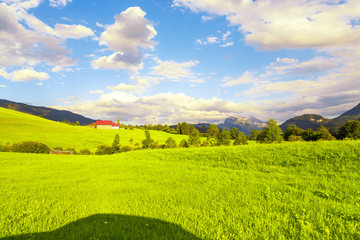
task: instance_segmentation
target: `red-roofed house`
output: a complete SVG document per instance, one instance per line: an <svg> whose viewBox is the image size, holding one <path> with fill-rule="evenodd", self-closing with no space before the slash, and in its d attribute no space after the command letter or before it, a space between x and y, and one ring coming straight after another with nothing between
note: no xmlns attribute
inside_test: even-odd
<svg viewBox="0 0 360 240"><path fill-rule="evenodd" d="M120 127L120 125L113 122L109 120L98 120L97 122L96 120L96 125L98 129L119 129Z"/></svg>

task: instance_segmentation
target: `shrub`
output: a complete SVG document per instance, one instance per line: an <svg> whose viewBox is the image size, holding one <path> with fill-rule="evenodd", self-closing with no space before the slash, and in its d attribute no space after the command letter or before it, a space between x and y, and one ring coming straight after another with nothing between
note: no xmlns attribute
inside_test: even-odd
<svg viewBox="0 0 360 240"><path fill-rule="evenodd" d="M13 145L12 150L13 152L32 153L43 153L47 154L50 152L50 148L45 144L39 142L27 141L22 141L24 142L20 142Z"/></svg>
<svg viewBox="0 0 360 240"><path fill-rule="evenodd" d="M120 148L120 152L125 152L132 151L132 147L130 146L123 146Z"/></svg>
<svg viewBox="0 0 360 240"><path fill-rule="evenodd" d="M188 142L184 139L179 143L179 147L188 148L189 146Z"/></svg>
<svg viewBox="0 0 360 240"><path fill-rule="evenodd" d="M113 151L112 147L105 145L102 145L98 146L98 147L95 153L97 155L109 155L113 153Z"/></svg>
<svg viewBox="0 0 360 240"><path fill-rule="evenodd" d="M86 149L82 149L77 153L80 155L91 155L92 154L90 150Z"/></svg>
<svg viewBox="0 0 360 240"><path fill-rule="evenodd" d="M11 152L12 150L12 145L8 142L7 141L6 145L4 145L0 146L0 152Z"/></svg>
<svg viewBox="0 0 360 240"><path fill-rule="evenodd" d="M297 135L291 135L287 137L289 142L304 141L302 137Z"/></svg>
<svg viewBox="0 0 360 240"><path fill-rule="evenodd" d="M165 145L164 147L167 148L176 148L177 146L177 144L175 140L171 137L170 137L166 140Z"/></svg>
<svg viewBox="0 0 360 240"><path fill-rule="evenodd" d="M54 148L52 149L54 150L63 150L63 147L56 147Z"/></svg>

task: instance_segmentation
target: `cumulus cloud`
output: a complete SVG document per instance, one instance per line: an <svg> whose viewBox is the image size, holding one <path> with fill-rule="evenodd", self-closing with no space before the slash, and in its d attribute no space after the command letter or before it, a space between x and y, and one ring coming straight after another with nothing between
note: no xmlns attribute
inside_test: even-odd
<svg viewBox="0 0 360 240"><path fill-rule="evenodd" d="M34 31L27 29L21 24L19 23L18 19L24 19L24 16L31 16L26 13L26 8L36 7L37 5L33 1L29 1L27 6L24 2L15 2L11 5L7 5L6 3L0 3L0 67L11 66L20 66L25 64L30 65L35 65L45 61L48 65L67 66L71 66L75 64L76 60L70 57L70 51L66 49L66 47L62 45L62 41L53 36L48 35L43 32ZM32 19L37 19L33 17Z"/></svg>
<svg viewBox="0 0 360 240"><path fill-rule="evenodd" d="M1 88L3 88L7 87L7 85L0 85Z"/></svg>
<svg viewBox="0 0 360 240"><path fill-rule="evenodd" d="M174 0L173 6L189 8L191 10L197 12L203 11L213 15L221 15L226 16L227 20L233 25L239 26L240 31L244 33L246 42L254 45L263 50L285 48L308 48L329 47L347 44L351 43L354 44L358 43L360 39L360 28L354 27L351 23L353 19L358 19L360 10L360 2L356 0L341 1L341 5L332 1L315 0L311 1L304 0L296 1L289 0L259 1L217 0L212 1L200 0Z"/></svg>
<svg viewBox="0 0 360 240"><path fill-rule="evenodd" d="M86 37L95 35L94 34L94 33L91 29L86 27L82 25L74 25L60 24L56 24L54 29L55 33L54 34L58 37L67 39L69 38L76 39L80 39Z"/></svg>
<svg viewBox="0 0 360 240"><path fill-rule="evenodd" d="M123 122L129 122L141 124L146 123L164 123L173 124L184 121L192 122L205 121L211 122L221 120L231 115L237 115L243 113L250 113L259 116L264 107L242 103L236 103L216 98L206 99L197 99L181 93L177 94L169 93L162 93L150 96L137 97L131 93L120 91L115 91L108 94L104 94L96 101L88 101L67 106L55 106L56 108L70 110L88 116L96 118L103 118L116 119L120 114Z"/></svg>
<svg viewBox="0 0 360 240"><path fill-rule="evenodd" d="M131 7L115 16L115 23L111 25L105 26L105 31L100 36L99 44L105 46L114 53L108 56L104 56L93 61L92 64L94 68L101 68L114 69L125 68L131 70L141 69L144 56L143 49L153 49L156 44L157 43L151 40L158 34L150 21L145 18L146 13L139 7Z"/></svg>
<svg viewBox="0 0 360 240"><path fill-rule="evenodd" d="M0 76L1 76L12 81L13 82L26 82L36 80L44 81L51 77L45 72L38 72L31 68L30 68L28 69L17 70L10 73L5 72L4 70L0 70Z"/></svg>

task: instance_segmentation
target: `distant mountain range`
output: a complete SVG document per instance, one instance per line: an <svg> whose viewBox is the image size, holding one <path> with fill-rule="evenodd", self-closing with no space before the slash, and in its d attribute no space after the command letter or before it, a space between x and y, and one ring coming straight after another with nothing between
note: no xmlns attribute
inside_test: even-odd
<svg viewBox="0 0 360 240"><path fill-rule="evenodd" d="M333 119L331 119L323 118L322 116L313 114L307 114L289 119L282 124L280 126L284 132L288 126L295 125L303 129L311 128L315 129L320 127L322 125L328 128L334 132L335 131L344 125L349 120L359 120L360 118L360 104L358 104L358 105L348 111Z"/></svg>
<svg viewBox="0 0 360 240"><path fill-rule="evenodd" d="M316 114L306 114L289 119L279 126L285 131L288 126L295 125L303 129L311 128L316 129L322 125L333 131L335 131L344 125L349 120L360 120L360 104L333 119L328 119ZM3 107L30 114L43 117L50 120L57 121L65 121L74 122L79 121L80 124L89 124L96 121L78 114L73 113L69 111L60 110L44 107L39 107L0 99L0 107ZM249 118L231 116L231 117L226 118L224 122L217 125L220 130L224 128L229 131L234 127L238 128L238 130L248 135L254 129L260 130L266 126L266 122L260 120L253 116ZM210 124L208 123L199 123L197 124L192 124L201 132L206 132L206 131ZM172 126L176 128L176 125Z"/></svg>
<svg viewBox="0 0 360 240"><path fill-rule="evenodd" d="M78 121L81 125L85 124L87 125L91 123L97 121L78 114L73 113L69 111L52 109L52 108L33 106L22 103L15 102L6 100L0 99L0 107L6 108L14 110L25 113L31 114L36 116L40 116L47 119L55 121L60 121L58 122L65 121L74 122Z"/></svg>

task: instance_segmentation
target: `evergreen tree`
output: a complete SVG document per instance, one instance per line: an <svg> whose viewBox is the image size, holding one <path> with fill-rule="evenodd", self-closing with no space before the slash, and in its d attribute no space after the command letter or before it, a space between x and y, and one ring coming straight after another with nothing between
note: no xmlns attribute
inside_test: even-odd
<svg viewBox="0 0 360 240"><path fill-rule="evenodd" d="M116 134L114 138L114 140L112 144L112 149L113 153L118 153L120 149L121 145L120 146L120 141L119 134Z"/></svg>

